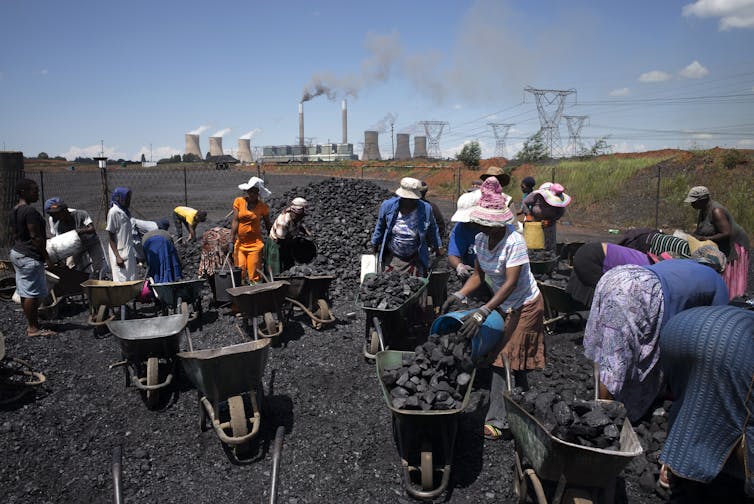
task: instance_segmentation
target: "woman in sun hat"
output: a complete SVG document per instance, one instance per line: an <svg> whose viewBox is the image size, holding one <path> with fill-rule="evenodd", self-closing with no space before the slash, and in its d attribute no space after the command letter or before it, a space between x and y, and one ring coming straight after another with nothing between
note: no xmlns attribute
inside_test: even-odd
<svg viewBox="0 0 754 504"><path fill-rule="evenodd" d="M233 203L233 215L231 227L231 248L233 252L235 265L239 267L249 282L258 282L260 278L258 270L262 267L262 253L264 246L261 230L261 222L264 221L266 228L271 230L271 225L269 217L269 208L259 196L269 197L272 193L264 187L264 181L257 177L251 177L247 183L241 184L237 187L246 192L246 196L238 196Z"/></svg>
<svg viewBox="0 0 754 504"><path fill-rule="evenodd" d="M278 247L279 265L270 264L274 274L284 271L290 268L295 264L293 250L294 243L293 239L303 234L307 235L311 234L307 228L303 226L303 220L306 215L306 210L309 204L304 198L296 197L291 202L291 204L282 211L275 220L269 233L270 241L268 244L271 249ZM272 257L273 253L267 256Z"/></svg>
<svg viewBox="0 0 754 504"><path fill-rule="evenodd" d="M730 299L744 294L747 288L750 244L746 232L737 224L728 210L718 202L712 199L709 189L704 186L697 186L690 189L685 202L691 204L692 208L698 210L697 226L693 236L699 240L713 240L726 256L728 264L723 274L723 279L728 287Z"/></svg>
<svg viewBox="0 0 754 504"><path fill-rule="evenodd" d="M541 222L545 237L545 249L554 252L556 249L556 223L564 214L566 208L571 202L571 197L565 193L562 185L555 183L545 182L538 188L524 198L523 205L530 209L530 214L526 217L528 221Z"/></svg>
<svg viewBox="0 0 754 504"><path fill-rule="evenodd" d="M450 220L456 223L451 232L448 244L448 261L450 266L455 269L459 279L464 280L473 274L476 257L474 249L475 236L480 232L476 225L470 221L470 216L481 196L481 191L471 191L461 195L457 202L457 209Z"/></svg>
<svg viewBox="0 0 754 504"><path fill-rule="evenodd" d="M530 270L527 249L523 238L514 227L515 216L508 207L502 188L496 178L488 177L482 185L480 199L477 206L470 212L470 221L476 224L480 230L475 239L476 262L474 272L459 291L451 295L443 305L443 313L456 308L489 277L494 294L490 300L480 308L465 317L459 331L469 338L473 337L493 310L499 310L505 321L505 332L499 349L492 355L498 355L492 364L493 374L490 395L490 404L484 427L484 436L489 439L499 439L508 428L502 393L505 387L504 368L504 355L508 358L518 386L527 389L526 370L544 368L545 361L544 346L543 300L534 278Z"/></svg>
<svg viewBox="0 0 754 504"><path fill-rule="evenodd" d="M401 179L400 186L395 192L396 196L384 201L380 206L378 219L370 242L374 253L378 254L386 271L397 271L411 275L425 275L429 267L429 247L433 248L439 254L441 250L441 241L438 228L430 204L421 199L422 182L418 179L406 177Z"/></svg>

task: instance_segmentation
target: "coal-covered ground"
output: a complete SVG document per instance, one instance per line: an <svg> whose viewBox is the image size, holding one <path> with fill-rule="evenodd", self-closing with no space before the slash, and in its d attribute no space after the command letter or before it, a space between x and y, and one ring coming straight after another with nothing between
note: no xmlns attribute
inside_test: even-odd
<svg viewBox="0 0 754 504"><path fill-rule="evenodd" d="M157 411L149 411L134 387L125 388L122 369L107 370L109 365L122 359L115 336L99 335L86 325L87 305L75 300L61 309L60 318L48 324L60 333L49 340L24 337L25 322L18 305L0 301L0 327L6 336L7 354L28 360L48 377L45 386L34 396L0 411L0 501L9 503L112 502L111 453L116 445L123 448L123 488L126 502L267 502L269 498L273 436L278 425L286 429L280 472L278 502L293 504L321 502L410 502L402 486L400 461L392 434L390 413L380 391L375 366L364 361L362 350L366 319L355 303L359 254L366 250L362 239L371 232L377 208L366 209L356 220L370 223L363 229L348 231L348 222L332 223L333 213L318 218L316 204L307 220L322 237L324 229L313 223L319 221L337 226L343 238L361 242L342 245L340 249L348 257L334 265L341 269L333 286L332 308L340 321L323 331L314 330L307 316L295 318L271 349L263 380L266 398L260 434L252 447L252 462L234 464L213 431L200 431L197 392L181 377L173 397ZM485 441L481 435L488 394L489 372L478 371L470 404L460 418L449 492L439 500L452 503L515 502L512 479L514 441ZM542 372L532 373L531 382L551 380L554 364L558 364L563 387L578 388L589 398L592 383L581 350L581 326L574 324L547 338L547 351L552 364ZM205 289L203 330L191 325L194 348L208 348L245 341L235 327L239 321L227 307L209 307L209 291ZM657 496L640 488L638 479L630 475L619 482L619 493L629 502L661 502ZM277 197L290 189L321 181L321 177L268 177L268 185ZM232 201L234 190L206 196ZM140 317L154 314L150 305L138 305ZM383 187L394 188L396 182L383 182ZM197 257L184 249L184 257ZM202 223L198 235L208 227Z"/></svg>

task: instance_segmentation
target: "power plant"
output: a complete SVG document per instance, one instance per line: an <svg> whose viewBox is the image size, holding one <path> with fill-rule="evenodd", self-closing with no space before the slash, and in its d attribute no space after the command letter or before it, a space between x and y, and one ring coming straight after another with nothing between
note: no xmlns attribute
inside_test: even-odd
<svg viewBox="0 0 754 504"><path fill-rule="evenodd" d="M362 160L366 161L375 160L381 160L381 157L379 149L378 136L379 135L378 131L368 131L370 130L364 132L364 152L363 150Z"/></svg>
<svg viewBox="0 0 754 504"><path fill-rule="evenodd" d="M196 156L200 159L203 158L200 147L198 134L194 134L186 133L185 136L185 154L192 154Z"/></svg>
<svg viewBox="0 0 754 504"><path fill-rule="evenodd" d="M216 136L209 138L210 144L210 156L223 156L224 154L222 144L222 137Z"/></svg>
<svg viewBox="0 0 754 504"><path fill-rule="evenodd" d="M414 136L414 149L413 158L428 158L427 151L427 140L426 136Z"/></svg>
<svg viewBox="0 0 754 504"><path fill-rule="evenodd" d="M405 133L398 133L396 136L396 143L395 160L407 160L411 159L411 154L410 150L409 139L410 135Z"/></svg>
<svg viewBox="0 0 754 504"><path fill-rule="evenodd" d="M238 151L236 157L240 162L245 163L252 163L253 159L251 151L250 139L238 138Z"/></svg>

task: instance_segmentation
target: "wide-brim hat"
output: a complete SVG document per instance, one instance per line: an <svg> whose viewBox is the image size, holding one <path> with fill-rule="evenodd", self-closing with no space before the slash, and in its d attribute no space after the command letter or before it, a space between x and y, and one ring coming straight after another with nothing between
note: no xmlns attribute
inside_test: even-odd
<svg viewBox="0 0 754 504"><path fill-rule="evenodd" d="M247 191L253 187L257 187L261 196L268 197L272 194L264 185L264 181L257 177L251 177L247 183L238 184L238 188L243 191Z"/></svg>
<svg viewBox="0 0 754 504"><path fill-rule="evenodd" d="M510 182L510 175L502 168L495 166L490 166L486 171L481 174L479 178L483 181L492 176L496 177L499 181L502 186L507 186Z"/></svg>
<svg viewBox="0 0 754 504"><path fill-rule="evenodd" d="M540 188L532 192L541 195L547 204L554 207L567 207L571 202L571 197L565 193L562 185L555 183L550 183L548 182L541 185Z"/></svg>
<svg viewBox="0 0 754 504"><path fill-rule="evenodd" d="M481 196L481 191L477 190L476 191L468 192L461 195L457 202L457 209L451 218L451 222L457 222L466 223L470 222L470 216Z"/></svg>
<svg viewBox="0 0 754 504"><path fill-rule="evenodd" d="M479 201L470 214L470 221L484 226L495 227L502 227L515 221L515 217L508 205L510 197L502 192L501 184L496 177L492 178L488 178L483 182L480 192L481 195Z"/></svg>
<svg viewBox="0 0 754 504"><path fill-rule="evenodd" d="M395 192L395 194L402 198L413 199L421 199L421 192L422 184L420 180L413 178L409 177L405 177L401 179L400 186Z"/></svg>
<svg viewBox="0 0 754 504"><path fill-rule="evenodd" d="M477 206L472 211L470 215L470 221L484 226L495 227L502 227L512 223L515 221L515 216L508 207L502 210L496 209L487 209Z"/></svg>

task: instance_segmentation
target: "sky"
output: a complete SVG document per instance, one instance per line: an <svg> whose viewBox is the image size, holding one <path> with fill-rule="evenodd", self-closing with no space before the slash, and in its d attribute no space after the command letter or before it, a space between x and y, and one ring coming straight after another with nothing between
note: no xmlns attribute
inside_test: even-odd
<svg viewBox="0 0 754 504"><path fill-rule="evenodd" d="M458 0L354 2L350 1L177 1L3 0L0 4L0 143L3 150L18 150L31 157L41 152L70 159L104 154L113 159L157 159L184 152L186 132L200 132L200 149L207 151L210 136L222 136L225 152L234 154L240 137L251 138L252 146L296 144L298 133L298 103L305 100L305 136L315 143L341 142L341 99L348 102L348 140L360 154L366 129L379 130L382 157L391 157L391 123L394 133L425 134L421 121L447 121L438 140L443 156L454 156L467 141L480 141L484 158L495 155L501 147L509 158L547 121L560 138L555 155L565 155L574 148L568 124L586 148L604 136L615 152L722 147L754 148L754 0L633 0L625 3L594 0L545 1ZM511 125L497 128L498 142L490 123Z"/></svg>

